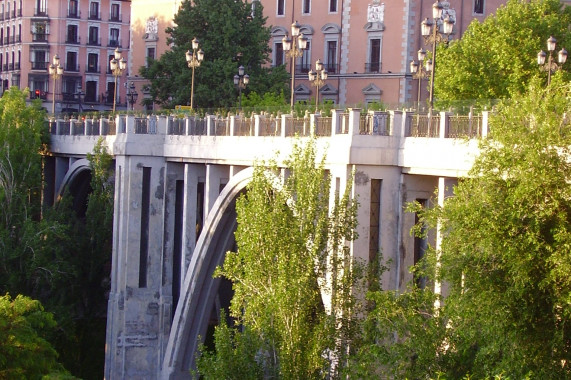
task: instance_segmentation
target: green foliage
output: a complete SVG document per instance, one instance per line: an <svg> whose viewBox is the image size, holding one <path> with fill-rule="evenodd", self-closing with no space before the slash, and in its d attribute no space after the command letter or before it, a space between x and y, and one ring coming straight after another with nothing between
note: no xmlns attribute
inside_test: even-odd
<svg viewBox="0 0 571 380"><path fill-rule="evenodd" d="M334 200L335 207L329 212L330 177L325 171L323 159L318 162L315 140L302 147L298 142L294 147L291 157L285 164L288 174L283 180L280 171L275 164L257 165L247 192L237 200L238 227L236 232L237 252L228 252L223 266L215 274L232 280L234 293L229 313L246 332L228 332L228 327L218 327L216 331L216 350L213 354L202 350L202 358L199 362L199 372L206 378L217 378L216 373L240 373L240 368L233 367L236 350L247 351L244 355L255 358L252 377L261 378L259 371L263 370L263 376L290 379L326 377L328 373L334 376L331 360L336 356L338 368L342 367L348 343L354 335L354 321L349 317L356 307L352 290L358 275L345 242L355 238L356 203L349 199L349 188ZM232 339L248 342L231 351Z"/></svg>
<svg viewBox="0 0 571 380"><path fill-rule="evenodd" d="M515 379L526 378L562 379L570 377L571 339L571 191L569 184L571 180L571 126L568 116L571 111L571 85L557 78L547 90L540 79L532 81L528 95L516 97L499 105L490 122L494 138L482 141L481 154L474 164L469 177L462 180L454 190L455 196L447 199L443 208L436 207L422 212L421 222L435 228L438 222L446 233L442 241L440 280L448 284L449 292L434 329L436 340L416 338L417 352L437 353L436 360L423 366L426 374L442 373L446 378L459 378L468 374L480 379L501 374ZM435 251L431 250L427 264L434 278ZM411 327L409 336L415 337L415 329ZM411 210L421 212L418 205Z"/></svg>
<svg viewBox="0 0 571 380"><path fill-rule="evenodd" d="M175 27L168 28L167 32L170 36L168 43L172 45L172 50L166 52L157 60L150 62L150 66L141 68L140 74L151 81L150 92L152 100L166 107L189 104L190 100L192 70L186 65L185 52L192 49L191 42L194 37L198 38L205 56L201 66L195 69L194 103L197 107L212 108L237 106L238 101L238 92L233 83L233 77L237 74L239 65L245 66L245 71L250 77L250 82L244 91L246 95L251 91L263 94L267 92L278 94L287 90L287 73L283 66L273 68L263 67L269 56L269 48L270 30L265 25L266 18L262 16L262 5L257 1L254 10L251 3L244 1L222 0L197 0L191 2L187 0L183 2L174 18Z"/></svg>
<svg viewBox="0 0 571 380"><path fill-rule="evenodd" d="M57 353L47 340L47 336L51 334L56 327L56 323L51 313L45 312L40 302L20 295L13 299L7 294L0 297L0 379L39 379L46 375L50 378L72 379L57 361Z"/></svg>
<svg viewBox="0 0 571 380"><path fill-rule="evenodd" d="M495 15L490 16L482 23L475 20L471 23L462 38L451 42L449 46L440 45L437 52L437 65L435 83L435 95L437 101L442 101L442 106L458 101L473 100L484 105L495 99L505 99L524 93L531 78L539 76L546 78L547 74L541 71L537 64L537 53L541 50L546 50L546 41L552 34L557 40L558 50L563 47L569 48L571 44L571 31L568 27L571 22L571 8L562 5L559 0L510 0L498 9ZM567 68L568 62L563 67L568 78Z"/></svg>

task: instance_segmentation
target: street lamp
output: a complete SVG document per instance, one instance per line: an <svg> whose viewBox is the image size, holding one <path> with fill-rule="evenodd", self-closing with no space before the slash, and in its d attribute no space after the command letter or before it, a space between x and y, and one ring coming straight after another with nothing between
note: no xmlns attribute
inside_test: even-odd
<svg viewBox="0 0 571 380"><path fill-rule="evenodd" d="M244 67L241 65L238 69L238 74L234 76L234 85L236 85L239 91L239 109L241 110L241 96L242 89L245 89L249 82L249 75L245 74Z"/></svg>
<svg viewBox="0 0 571 380"><path fill-rule="evenodd" d="M452 32L455 21L448 15L442 20L443 5L437 0L432 7L432 14L434 21L430 20L427 18L421 23L421 33L424 38L426 44L432 44L432 66L430 83L429 98L430 104L429 113L431 116L433 105L434 80L436 64L436 45L441 42L448 42L449 36ZM438 26L440 21L442 25Z"/></svg>
<svg viewBox="0 0 571 380"><path fill-rule="evenodd" d="M76 95L78 100L78 112L80 113L83 111L82 106L82 102L85 96L85 94L82 89L81 84L82 83L79 83L77 89Z"/></svg>
<svg viewBox="0 0 571 380"><path fill-rule="evenodd" d="M55 114L55 108L56 86L56 80L60 78L63 74L64 70L62 66L60 64L60 59L58 55L56 54L53 58L52 64L50 64L49 69L49 74L53 79L53 85L52 108L52 114Z"/></svg>
<svg viewBox="0 0 571 380"><path fill-rule="evenodd" d="M114 52L114 58L110 62L110 67L113 75L115 79L114 85L113 108L113 113L115 113L116 106L117 86L117 78L122 75L123 72L126 68L126 60L122 57L121 50L117 47Z"/></svg>
<svg viewBox="0 0 571 380"><path fill-rule="evenodd" d="M551 74L561 68L561 67L566 61L568 53L563 47L558 54L558 61L559 65L552 60L552 54L555 49L556 45L556 39L551 35L547 41L547 49L549 52L548 62L546 64L545 62L547 55L542 49L538 54L537 59L538 65L540 65L541 69L548 72L548 87L550 84L551 78Z"/></svg>
<svg viewBox="0 0 571 380"><path fill-rule="evenodd" d="M318 59L315 64L316 71L310 70L308 74L309 81L314 83L312 84L316 86L316 106L315 110L317 114L318 109L319 99L319 89L324 83L327 78L327 72L324 68L324 66L320 59Z"/></svg>
<svg viewBox="0 0 571 380"><path fill-rule="evenodd" d="M133 82L130 82L130 83L127 90L127 96L128 102L131 107L132 112L134 109L134 104L136 103L138 96L138 94L135 88L135 86Z"/></svg>
<svg viewBox="0 0 571 380"><path fill-rule="evenodd" d="M418 114L420 111L420 104L421 84L421 80L428 77L429 74L432 70L432 62L430 59L426 61L426 66L422 66L426 56L426 51L423 49L419 49L417 54L418 62L412 60L410 63L410 70L413 75L413 79L418 79L418 86L417 105L416 109Z"/></svg>
<svg viewBox="0 0 571 380"><path fill-rule="evenodd" d="M292 39L289 38L287 34L283 37L282 42L283 50L286 51L286 56L291 58L291 93L290 106L293 111L294 97L295 69L295 58L303 56L303 50L307 50L307 40L300 31L300 26L297 21L291 25L291 29Z"/></svg>
<svg viewBox="0 0 571 380"><path fill-rule="evenodd" d="M192 111L193 108L194 83L194 78L195 68L199 67L204 58L204 53L201 48L199 51L199 40L195 37L192 41L192 53L189 49L186 53L186 59L188 67L192 69L191 90L190 107Z"/></svg>

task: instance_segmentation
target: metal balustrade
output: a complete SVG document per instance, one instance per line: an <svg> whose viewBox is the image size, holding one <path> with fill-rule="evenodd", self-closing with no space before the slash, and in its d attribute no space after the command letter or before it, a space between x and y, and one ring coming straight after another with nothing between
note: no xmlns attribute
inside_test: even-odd
<svg viewBox="0 0 571 380"><path fill-rule="evenodd" d="M372 111L361 114L359 109L343 113L336 110L330 118L312 114L297 118L286 115L276 117L272 115L253 115L247 118L231 116L225 117L209 115L204 117L196 116L181 116L158 117L154 115L139 117L132 115L118 115L113 119L101 118L51 120L47 123L47 127L52 135L91 136L102 136L119 134L188 136L253 137L279 137L286 138L296 136L305 137L309 136L328 137L339 135L354 136L402 137L441 138L480 138L488 136L487 116L479 115L468 116L452 115L445 113L434 114L430 120L428 115L409 112L388 112Z"/></svg>

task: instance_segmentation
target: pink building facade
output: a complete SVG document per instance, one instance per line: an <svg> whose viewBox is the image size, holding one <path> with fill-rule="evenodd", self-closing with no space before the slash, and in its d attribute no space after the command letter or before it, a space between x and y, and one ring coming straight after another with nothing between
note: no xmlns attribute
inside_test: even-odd
<svg viewBox="0 0 571 380"><path fill-rule="evenodd" d="M62 112L85 111L104 111L113 109L113 92L117 87L117 109L127 109L126 79L129 74L130 66L117 79L110 70L109 62L114 54L115 49L119 48L126 59L130 56L130 26L131 0L0 0L0 60L2 92L14 85L22 89L29 88L31 99L40 98L48 111ZM55 80L49 73L49 67L56 54L60 59L60 65L63 69L62 75Z"/></svg>
<svg viewBox="0 0 571 380"><path fill-rule="evenodd" d="M399 2L382 2L376 0L262 0L265 14L268 18L267 24L272 26L272 66L286 63L291 71L291 59L283 54L282 39L287 32L291 35L291 24L297 21L301 26L301 31L308 40L309 48L295 63L295 100L304 100L315 97L316 88L307 79L307 72L314 67L317 58L324 62L328 75L325 85L319 89L321 99L328 99L337 104L348 106L360 106L372 103L382 103L390 107L416 102L418 81L413 79L410 70L410 61L416 59L418 50L422 47L431 51L431 46L425 44L421 34L421 23L426 18L432 19L433 0L407 0ZM449 15L456 22L450 38L459 38L474 18L481 21L506 1L500 0L454 0L441 2L444 9L443 16ZM425 80L421 83L421 98L425 99L429 95L425 88L429 82Z"/></svg>
<svg viewBox="0 0 571 380"><path fill-rule="evenodd" d="M425 45L421 34L421 22L426 18L432 19L433 0L406 0L398 2L383 2L376 0L254 0L254 4L258 1L263 5L267 25L271 26L270 46L272 50L270 65L275 66L286 64L287 70L291 72L291 60L283 49L282 39L287 34L291 35L291 24L297 21L301 27L301 31L308 41L308 48L301 57L295 59L295 70L294 101L308 101L316 97L316 88L308 79L308 72L315 69L315 62L320 58L328 73L328 78L319 89L319 100L325 99L344 106L364 106L371 103L382 103L389 107L412 105L417 101L418 80L413 78L410 71L410 61L416 59L419 48L431 50L431 46ZM137 0L132 6L132 30L133 68L145 65L146 59L158 57L167 50L165 28L172 25L172 19L182 0ZM483 21L485 17L494 12L506 0L453 0L441 2L445 15L449 15L456 21L450 39L459 38L473 19ZM421 100L428 98L428 80L421 80ZM146 81L134 75L128 79L137 83L137 90L141 89ZM443 61L436 64L450 64Z"/></svg>

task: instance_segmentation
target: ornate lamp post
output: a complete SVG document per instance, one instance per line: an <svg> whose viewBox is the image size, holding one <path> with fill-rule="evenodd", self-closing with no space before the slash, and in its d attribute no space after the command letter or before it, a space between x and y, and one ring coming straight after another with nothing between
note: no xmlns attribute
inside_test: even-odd
<svg viewBox="0 0 571 380"><path fill-rule="evenodd" d="M566 62L568 54L566 50L563 48L559 51L558 56L558 61L559 65L552 60L552 54L555 49L556 45L556 39L551 35L547 41L547 50L549 51L548 62L545 62L547 55L542 49L538 54L537 59L538 65L540 65L541 69L548 72L548 87L550 84L551 78L551 74L560 69L562 65Z"/></svg>
<svg viewBox="0 0 571 380"><path fill-rule="evenodd" d="M316 106L315 110L317 114L318 109L319 99L319 89L324 83L327 78L327 72L324 68L324 66L320 59L318 59L315 64L316 71L310 70L308 74L309 81L314 83L312 84L316 86Z"/></svg>
<svg viewBox="0 0 571 380"><path fill-rule="evenodd" d="M300 31L300 26L297 21L292 24L291 28L292 40L287 35L283 37L282 42L284 51L286 51L286 56L291 58L291 93L290 106L293 111L294 97L295 69L295 58L303 56L303 50L307 50L307 40Z"/></svg>
<svg viewBox="0 0 571 380"><path fill-rule="evenodd" d="M138 94L135 88L134 82L130 82L130 83L127 90L127 99L132 111L134 110L134 105L136 102L138 98Z"/></svg>
<svg viewBox="0 0 571 380"><path fill-rule="evenodd" d="M78 112L83 112L82 105L83 100L85 96L85 94L82 89L81 84L78 84L78 86L76 94L78 101Z"/></svg>
<svg viewBox="0 0 571 380"><path fill-rule="evenodd" d="M430 59L426 61L426 66L423 66L423 63L426 56L426 51L423 49L419 49L417 54L418 62L414 61L414 60L410 62L410 70L413 75L413 79L418 79L418 86L417 105L416 109L418 114L420 111L420 104L421 84L421 80L428 77L429 74L432 70L432 62Z"/></svg>
<svg viewBox="0 0 571 380"><path fill-rule="evenodd" d="M241 65L238 70L238 74L234 76L234 85L236 85L239 91L239 108L241 111L241 97L242 89L245 89L249 82L249 75L245 74L244 67Z"/></svg>
<svg viewBox="0 0 571 380"><path fill-rule="evenodd" d="M126 61L121 54L121 50L117 47L114 52L114 58L110 62L110 67L113 75L115 79L114 85L113 106L113 113L115 113L116 106L117 86L117 78L121 76L123 72L126 68Z"/></svg>
<svg viewBox="0 0 571 380"><path fill-rule="evenodd" d="M55 108L56 86L56 82L63 74L64 70L62 66L60 64L60 59L58 55L54 55L53 60L48 69L49 70L49 74L53 79L53 85L52 108L52 114L55 114Z"/></svg>
<svg viewBox="0 0 571 380"><path fill-rule="evenodd" d="M454 20L448 15L443 19L442 18L443 5L437 0L432 7L433 17L433 21L426 18L421 25L421 33L424 38L426 44L432 44L432 66L430 83L429 98L430 103L429 114L432 115L434 84L434 78L436 66L436 45L441 42L448 42L449 36L452 32L454 24ZM442 22L440 27L438 22Z"/></svg>
<svg viewBox="0 0 571 380"><path fill-rule="evenodd" d="M192 69L191 90L190 107L192 111L193 108L194 83L195 67L199 67L204 58L204 53L201 48L199 51L199 40L195 37L192 41L192 53L189 49L186 53L186 59L188 67Z"/></svg>

